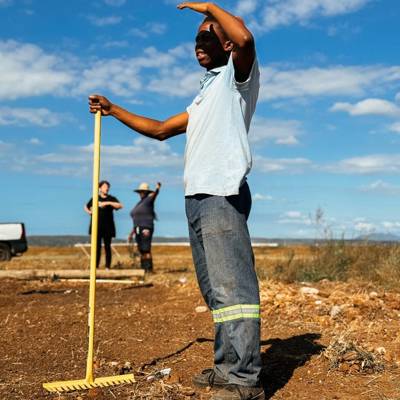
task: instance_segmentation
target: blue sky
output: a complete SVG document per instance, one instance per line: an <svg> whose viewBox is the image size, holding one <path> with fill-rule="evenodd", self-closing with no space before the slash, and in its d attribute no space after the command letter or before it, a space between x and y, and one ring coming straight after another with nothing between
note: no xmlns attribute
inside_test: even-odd
<svg viewBox="0 0 400 400"><path fill-rule="evenodd" d="M254 160L253 170L249 178L254 200L250 224L251 235L265 237L314 237L320 230L313 217L319 207L324 211L323 225L335 234L350 237L372 232L400 233L399 201L400 197L400 2L395 0L237 0L218 2L230 11L243 17L255 35L262 83L258 105L250 133ZM201 16L188 10L178 11L174 0L100 0L94 1L0 0L0 177L2 184L0 221L25 221L29 234L86 234L89 221L82 207L91 194L93 119L87 110L87 95L94 92L106 95L114 102L137 113L160 119L183 111L195 95L203 72L194 58L193 41ZM116 216L118 237L126 237L131 227L129 211L138 199L132 191L143 180L154 186L158 180L164 183L157 205L159 218L155 234L163 236L186 236L182 175L185 135L163 142L152 141L136 134L114 120L103 118L102 177L111 181L111 192L126 206Z"/></svg>

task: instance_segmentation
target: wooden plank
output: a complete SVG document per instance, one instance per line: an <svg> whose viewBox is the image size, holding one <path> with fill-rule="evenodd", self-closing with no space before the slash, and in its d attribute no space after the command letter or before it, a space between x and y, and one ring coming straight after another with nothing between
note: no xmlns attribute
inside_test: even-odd
<svg viewBox="0 0 400 400"><path fill-rule="evenodd" d="M24 280L47 279L89 279L89 270L37 270L0 270L0 279L17 279ZM144 277L145 271L141 269L136 269L134 270L97 270L96 275L98 279L127 279L135 277Z"/></svg>
<svg viewBox="0 0 400 400"><path fill-rule="evenodd" d="M189 247L191 243L187 242L152 242L152 247ZM279 247L282 245L281 244L274 242L252 242L252 246L255 247ZM125 247L130 246L133 244L127 243L112 243L111 246L113 249L117 247ZM83 248L88 247L90 247L90 243L77 243L73 246L80 248L83 252Z"/></svg>
<svg viewBox="0 0 400 400"><path fill-rule="evenodd" d="M151 283L138 283L137 281L131 280L106 279L97 279L96 282L98 284L104 284L102 283L111 284L132 285L136 287L151 287L154 285ZM63 282L74 283L88 283L90 279L59 279Z"/></svg>

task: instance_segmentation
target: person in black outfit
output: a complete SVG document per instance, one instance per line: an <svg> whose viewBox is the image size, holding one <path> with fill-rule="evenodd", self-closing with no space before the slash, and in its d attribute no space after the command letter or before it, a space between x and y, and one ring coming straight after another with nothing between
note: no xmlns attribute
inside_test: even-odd
<svg viewBox="0 0 400 400"><path fill-rule="evenodd" d="M131 215L133 222L133 228L128 237L128 242L131 242L134 235L136 240L138 248L141 255L141 266L145 271L153 271L153 266L151 250L151 243L154 230L154 220L156 219L156 215L154 211L154 206L155 200L159 192L161 185L158 181L155 191L150 191L148 183L141 183L138 189L134 190L140 195L140 200L131 211L130 215Z"/></svg>
<svg viewBox="0 0 400 400"><path fill-rule="evenodd" d="M106 269L110 269L112 258L111 246L112 238L116 237L116 232L114 220L113 211L123 208L123 205L119 202L117 198L109 194L110 183L104 180L99 183L99 202L98 225L97 254L97 263L96 268L99 267L101 255L101 240L104 244L106 261L105 262ZM92 203L93 199L90 199L88 203L85 205L84 210L90 215L92 215ZM91 234L91 224L90 222L89 235Z"/></svg>

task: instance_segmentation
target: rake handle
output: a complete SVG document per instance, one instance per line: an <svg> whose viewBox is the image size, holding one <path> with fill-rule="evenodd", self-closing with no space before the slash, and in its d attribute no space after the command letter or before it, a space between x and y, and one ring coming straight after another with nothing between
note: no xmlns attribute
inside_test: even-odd
<svg viewBox="0 0 400 400"><path fill-rule="evenodd" d="M94 382L93 369L94 347L94 333L95 311L96 272L97 256L98 228L98 213L99 209L98 202L98 189L100 170L100 155L101 133L101 113L99 110L95 115L94 134L93 157L93 169L92 192L92 209L91 232L91 247L90 270L89 303L88 328L88 348L86 374L86 381L90 383Z"/></svg>
<svg viewBox="0 0 400 400"><path fill-rule="evenodd" d="M43 387L50 392L63 392L79 390L123 384L135 382L133 374L103 377L94 379L93 372L94 344L95 299L96 279L96 272L98 229L98 188L100 169L100 154L101 132L101 115L100 111L95 114L94 139L93 152L94 150L93 165L92 210L91 235L91 248L90 271L89 304L88 327L88 350L87 359L86 376L84 380L62 381L44 383Z"/></svg>

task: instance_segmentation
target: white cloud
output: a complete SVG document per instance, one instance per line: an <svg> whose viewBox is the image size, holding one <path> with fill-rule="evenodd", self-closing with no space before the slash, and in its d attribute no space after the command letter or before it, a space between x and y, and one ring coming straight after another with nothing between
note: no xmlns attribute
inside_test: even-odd
<svg viewBox="0 0 400 400"><path fill-rule="evenodd" d="M149 168L162 167L175 167L183 165L182 156L172 151L169 145L165 142L161 142L143 137L139 137L133 141L132 146L114 145L102 145L102 165L105 167L145 167ZM84 146L64 146L61 152L53 153L49 153L37 156L37 160L44 163L67 164L65 165L81 164L90 165L93 152L93 145L88 145Z"/></svg>
<svg viewBox="0 0 400 400"><path fill-rule="evenodd" d="M261 67L261 84L259 102L284 99L298 99L325 96L361 96L369 92L373 93L388 89L396 82L400 82L400 66L329 66L325 68L315 67L301 69L291 68L281 65ZM183 67L177 62L173 69L161 68L159 75L152 79L148 87L152 91L171 96L184 97L192 96L197 93L199 85L198 81L204 72L200 69L196 68L194 63L192 67ZM192 56L193 49L191 44L178 47L184 49L186 63L194 60Z"/></svg>
<svg viewBox="0 0 400 400"><path fill-rule="evenodd" d="M53 127L59 125L62 119L63 119L61 115L53 112L45 108L20 108L0 107L0 126L21 126L21 127L34 125L42 127Z"/></svg>
<svg viewBox="0 0 400 400"><path fill-rule="evenodd" d="M382 180L378 180L373 182L368 185L364 186L363 186L359 189L364 192L375 192L379 194L388 194L393 195L400 194L400 185L398 186L389 183Z"/></svg>
<svg viewBox="0 0 400 400"><path fill-rule="evenodd" d="M331 107L330 111L334 112L339 111L343 111L348 113L353 116L370 115L374 115L387 116L391 117L400 116L400 107L393 103L389 101L381 99L369 98L354 104L344 102L340 102L336 103Z"/></svg>
<svg viewBox="0 0 400 400"><path fill-rule="evenodd" d="M312 162L310 160L303 158L285 158L273 159L255 155L253 164L255 169L261 172L271 173L272 172L283 172L298 173L303 172L306 168L310 168L312 166Z"/></svg>
<svg viewBox="0 0 400 400"><path fill-rule="evenodd" d="M190 61L194 62L194 48L192 43L188 42L180 44L178 46L168 50L168 53L177 59L179 59L178 64L182 64L180 59L185 59L185 61Z"/></svg>
<svg viewBox="0 0 400 400"><path fill-rule="evenodd" d="M299 143L298 138L302 132L300 122L295 120L287 120L269 119L258 117L254 117L251 126L249 134L249 138L252 143L257 144L269 141L273 141L275 144L286 145L295 145Z"/></svg>
<svg viewBox="0 0 400 400"><path fill-rule="evenodd" d="M18 172L25 171L32 167L32 158L31 154L27 153L22 147L13 143L7 143L0 140L0 161L1 171L14 171Z"/></svg>
<svg viewBox="0 0 400 400"><path fill-rule="evenodd" d="M148 37L148 33L142 30L143 29L135 28L131 28L129 32L130 35L135 36L141 38L146 38Z"/></svg>
<svg viewBox="0 0 400 400"><path fill-rule="evenodd" d="M142 83L140 75L140 67L132 63L133 59L111 59L107 60L100 60L92 63L89 68L83 70L81 74L81 79L76 82L76 86L72 90L72 95L85 95L97 92L106 92L125 97L131 96L142 87Z"/></svg>
<svg viewBox="0 0 400 400"><path fill-rule="evenodd" d="M395 133L396 133L400 134L400 122L396 122L394 123L389 126L389 130Z"/></svg>
<svg viewBox="0 0 400 400"><path fill-rule="evenodd" d="M359 96L364 94L368 91L382 90L394 82L400 81L400 66L385 67L381 66L330 66L326 68L315 67L304 69L286 69L282 66L269 66L261 68L261 81L260 100L263 101L287 98L296 98L322 96L334 96L338 95L355 96Z"/></svg>
<svg viewBox="0 0 400 400"><path fill-rule="evenodd" d="M264 195L259 193L255 193L252 197L252 200L255 201L269 201L273 200L273 197L269 195Z"/></svg>
<svg viewBox="0 0 400 400"><path fill-rule="evenodd" d="M151 33L162 35L166 32L167 28L167 25L163 23L155 22L148 22L145 26L146 29Z"/></svg>
<svg viewBox="0 0 400 400"><path fill-rule="evenodd" d="M149 22L144 25L144 26L140 28L136 27L129 30L129 34L138 37L142 38L146 38L148 37L152 34L159 35L163 35L167 30L167 25L162 23L154 22Z"/></svg>
<svg viewBox="0 0 400 400"><path fill-rule="evenodd" d="M101 45L104 47L107 48L124 48L129 47L129 42L125 40L110 40L112 41L108 41Z"/></svg>
<svg viewBox="0 0 400 400"><path fill-rule="evenodd" d="M153 47L146 48L140 55L133 57L87 60L80 64L69 57L50 54L35 45L10 41L0 41L0 100L11 100L26 97L53 95L81 96L97 91L113 94L133 100L138 91L156 93L166 96L184 98L193 96L198 92L199 80L204 72L198 67L193 54L193 46L190 42L162 52ZM383 66L333 66L322 68L295 69L280 65L262 67L260 101L267 101L292 98L299 101L305 98L321 96L359 96L369 92L373 93L388 89L395 82L400 82L400 66L387 67ZM300 128L295 121L287 121L285 125L275 126L276 130L292 129L293 135L271 138L283 144L296 144ZM112 41L105 44L109 47L123 47L129 45L127 41Z"/></svg>
<svg viewBox="0 0 400 400"><path fill-rule="evenodd" d="M172 97L191 97L197 94L199 90L199 82L204 73L201 69L194 67L193 46L191 43L185 43L181 45L169 50L168 54L172 57L172 61L171 65L162 65L157 74L150 78L150 79L146 86L148 91L153 92ZM181 66L185 64L185 68Z"/></svg>
<svg viewBox="0 0 400 400"><path fill-rule="evenodd" d="M248 15L252 13L257 9L258 1L259 0L239 0L237 4L235 9L234 14L240 16L244 16Z"/></svg>
<svg viewBox="0 0 400 400"><path fill-rule="evenodd" d="M119 7L125 4L126 2L126 0L104 0L104 3L107 5L118 7Z"/></svg>
<svg viewBox="0 0 400 400"><path fill-rule="evenodd" d="M392 231L396 231L400 230L400 222L396 221L384 221L383 220L382 225L386 230Z"/></svg>
<svg viewBox="0 0 400 400"><path fill-rule="evenodd" d="M32 145L42 145L43 143L40 139L36 138L32 138L28 140L28 143Z"/></svg>
<svg viewBox="0 0 400 400"><path fill-rule="evenodd" d="M261 13L261 18L257 23L256 27L261 31L269 31L281 26L286 26L294 24L305 24L316 18L329 17L351 13L357 11L367 4L371 0L288 0L284 1L274 0L267 0L264 9Z"/></svg>
<svg viewBox="0 0 400 400"><path fill-rule="evenodd" d="M355 222L354 227L354 229L362 233L371 233L375 231L376 231L376 225L372 223L368 222L363 222L359 221L361 222Z"/></svg>
<svg viewBox="0 0 400 400"><path fill-rule="evenodd" d="M123 19L119 16L112 16L112 15L105 17L98 17L93 15L89 15L87 18L92 24L98 27L101 27L115 25L119 24L122 20Z"/></svg>
<svg viewBox="0 0 400 400"><path fill-rule="evenodd" d="M349 36L361 33L361 29L360 27L355 25L348 22L342 22L337 24L329 26L327 29L327 34L332 37L339 36L339 35L343 37L348 38Z"/></svg>
<svg viewBox="0 0 400 400"><path fill-rule="evenodd" d="M98 90L107 90L114 94L126 97L128 97L142 88L142 81L140 71L144 68L157 68L160 62L169 65L173 62L173 58L169 54L159 53L155 48L146 48L144 52L143 56L127 59L116 59L100 60L92 64L91 67L82 71L82 77L78 85L74 90L74 94L86 94Z"/></svg>
<svg viewBox="0 0 400 400"><path fill-rule="evenodd" d="M398 154L375 154L357 157L353 157L345 159L329 164L315 164L310 160L302 157L292 158L270 158L261 156L256 154L253 160L253 166L255 170L264 173L292 173L297 174L317 170L335 174L364 175L381 173L388 174L400 174L400 153ZM361 187L359 190L368 191L368 187ZM375 188L383 184L378 182ZM369 190L373 191L373 187L369 187ZM394 190L395 186L390 189ZM389 190L388 186L386 189Z"/></svg>
<svg viewBox="0 0 400 400"><path fill-rule="evenodd" d="M149 91L169 96L180 97L188 97L193 96L199 92L199 82L203 73L200 71L193 71L180 67L174 67L169 70L162 69L159 77L151 79L147 87Z"/></svg>
<svg viewBox="0 0 400 400"><path fill-rule="evenodd" d="M0 154L3 155L4 155L4 153L10 149L13 145L9 143L3 142L5 141L0 140Z"/></svg>
<svg viewBox="0 0 400 400"><path fill-rule="evenodd" d="M102 176L112 177L116 180L121 181L123 176L127 177L127 171L135 171L135 173L145 173L141 168L145 169L146 175L154 173L165 178L162 179L176 182L181 173L183 162L183 157L172 150L166 142L160 142L143 137L137 137L129 146L117 145L102 145L101 163L102 167ZM32 145L38 145L42 143L39 139L33 138L25 146L0 141L0 166L3 171L27 172L42 175L85 177L91 176L93 145L79 146L60 146L56 151L38 154L38 151L32 152Z"/></svg>
<svg viewBox="0 0 400 400"><path fill-rule="evenodd" d="M42 49L35 45L22 43L10 40L11 41L0 41L0 100L11 100L19 98L52 94L59 94L64 90L66 86L72 83L74 79L74 75L71 69L66 68L63 60L59 57L52 55L46 54Z"/></svg>
<svg viewBox="0 0 400 400"><path fill-rule="evenodd" d="M194 74L191 70L183 69L180 65L194 63L193 52L193 46L185 43L181 45L164 52L159 51L153 47L145 48L139 56L128 58L100 59L89 61L80 65L73 59L45 53L42 49L35 45L20 43L13 41L0 42L0 100L14 100L19 98L49 95L59 95L76 96L87 95L96 91L107 92L133 100L138 91L145 91L156 92L164 95L186 97L192 95L197 92L202 71L197 70ZM126 43L114 42L109 46L124 46Z"/></svg>
<svg viewBox="0 0 400 400"><path fill-rule="evenodd" d="M375 155L370 155L345 159L338 162L321 168L329 172L335 173L352 174L363 174L386 173L393 173L397 174L400 173L400 154L373 154Z"/></svg>
<svg viewBox="0 0 400 400"><path fill-rule="evenodd" d="M302 215L302 213L298 211L289 211L284 214L286 216L284 217L291 218L300 218Z"/></svg>
<svg viewBox="0 0 400 400"><path fill-rule="evenodd" d="M289 224L302 225L309 226L314 224L314 221L310 218L312 217L303 214L302 212L298 211L289 211L284 213L278 221L279 224Z"/></svg>
<svg viewBox="0 0 400 400"><path fill-rule="evenodd" d="M133 97L141 90L145 90L170 95L178 94L186 96L188 92L188 82L191 78L186 75L180 75L178 80L175 64L179 64L186 57L185 46L179 46L166 52L160 52L153 47L146 48L140 56L131 58L119 58L95 61L89 68L82 71L80 79L72 90L72 94L77 95L84 95L99 91L103 92L108 91L113 94L125 97ZM143 69L149 69L151 73L160 78L149 78L150 82L143 83ZM177 84L174 85L175 78ZM168 77L171 78L166 82Z"/></svg>
<svg viewBox="0 0 400 400"><path fill-rule="evenodd" d="M33 155L30 148L12 143L5 143L0 141L0 164L2 171L10 171L22 173L31 173L39 175L73 176L78 177L89 176L91 172L91 163L89 159L87 164L77 165L72 166L68 165L58 164L56 168L52 165L42 161L38 156ZM38 145L42 143L35 138L32 138L29 144L34 145Z"/></svg>

